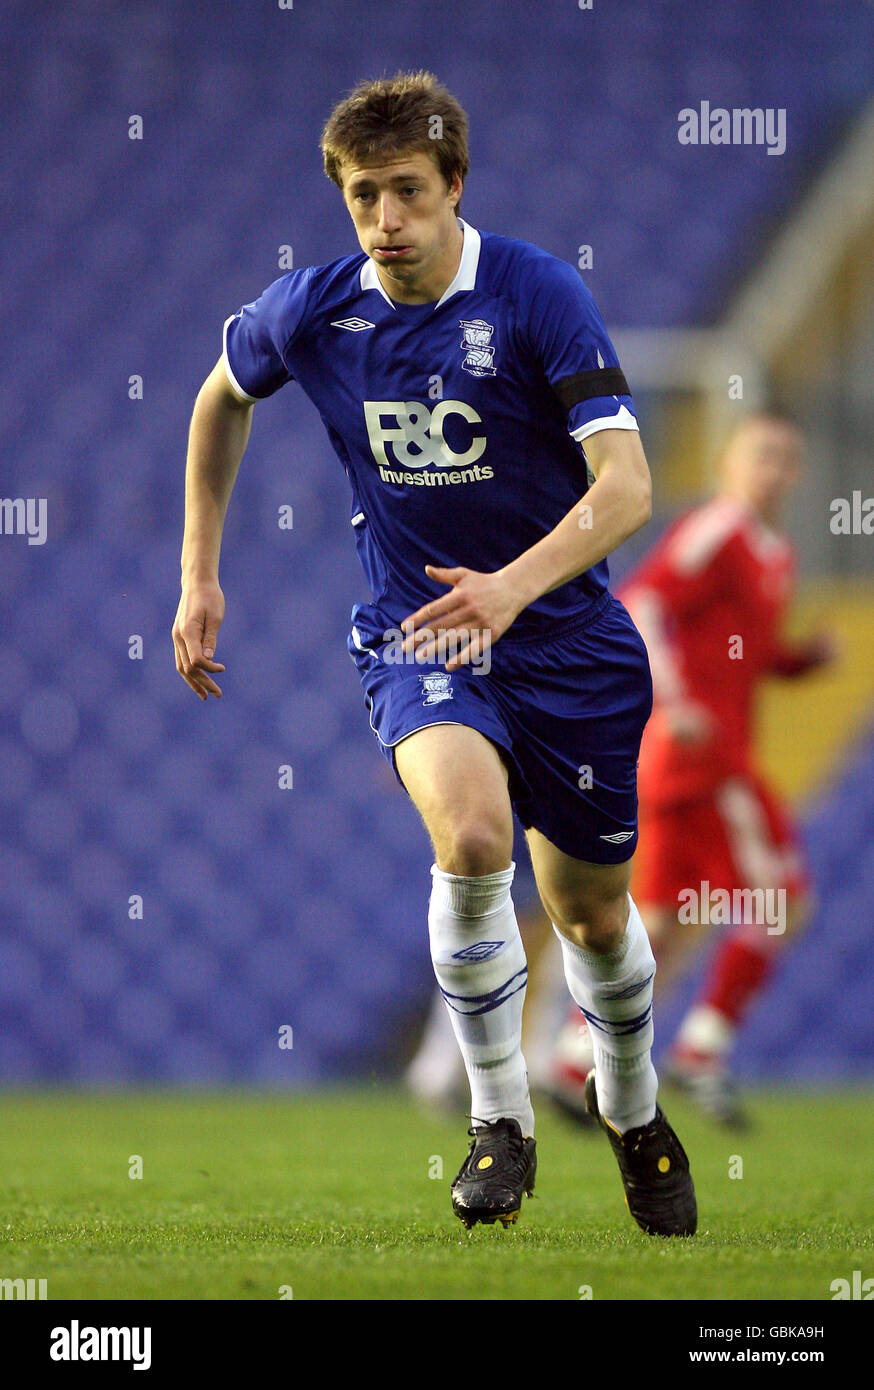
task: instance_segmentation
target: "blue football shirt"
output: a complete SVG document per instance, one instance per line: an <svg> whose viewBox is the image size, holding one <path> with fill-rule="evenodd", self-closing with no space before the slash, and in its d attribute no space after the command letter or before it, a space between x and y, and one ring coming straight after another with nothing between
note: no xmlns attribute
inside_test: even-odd
<svg viewBox="0 0 874 1390"><path fill-rule="evenodd" d="M574 268L527 242L479 231L463 221L463 248L457 274L437 303L409 305L393 301L381 285L373 261L362 252L319 266L293 271L281 277L225 323L224 361L231 384L250 401L265 399L294 379L316 405L352 487L350 516L376 615L389 628L447 589L425 575L425 563L491 572L503 567L551 531L587 490L592 480L581 444L589 435L606 428L638 429L631 395L594 300ZM604 560L525 608L500 641L527 640L583 619L609 584Z"/></svg>

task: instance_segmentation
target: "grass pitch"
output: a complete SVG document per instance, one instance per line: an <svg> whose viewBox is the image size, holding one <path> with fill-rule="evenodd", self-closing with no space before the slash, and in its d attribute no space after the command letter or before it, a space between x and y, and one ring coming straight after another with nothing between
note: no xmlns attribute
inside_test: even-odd
<svg viewBox="0 0 874 1390"><path fill-rule="evenodd" d="M590 1288L593 1300L829 1299L832 1279L874 1275L871 1209L874 1099L870 1093L760 1093L751 1097L756 1128L741 1136L720 1132L666 1090L662 1101L690 1156L699 1199L699 1235L692 1241L654 1239L640 1233L626 1212L617 1166L603 1134L581 1134L539 1105L537 1191L514 1229L477 1226L469 1236L449 1209L449 1185L466 1153L465 1118L451 1121L426 1113L384 1085L353 1091L285 1096L269 1093L13 1093L0 1097L0 1278L47 1278L49 1299L271 1300L448 1299L578 1300Z"/></svg>

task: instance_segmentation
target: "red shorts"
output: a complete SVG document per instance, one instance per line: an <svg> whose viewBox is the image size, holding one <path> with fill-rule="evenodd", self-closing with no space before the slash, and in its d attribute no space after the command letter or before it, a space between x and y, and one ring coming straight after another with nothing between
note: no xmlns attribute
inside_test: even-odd
<svg viewBox="0 0 874 1390"><path fill-rule="evenodd" d="M636 903L676 909L680 893L707 881L711 889L784 888L788 900L804 893L809 886L798 836L792 818L777 796L755 775L729 777L704 799L662 807L640 806L638 850L634 860L631 890Z"/></svg>

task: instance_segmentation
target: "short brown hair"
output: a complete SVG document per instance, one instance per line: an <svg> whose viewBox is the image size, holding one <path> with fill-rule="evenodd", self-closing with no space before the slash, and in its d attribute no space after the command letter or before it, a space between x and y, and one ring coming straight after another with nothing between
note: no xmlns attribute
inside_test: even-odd
<svg viewBox="0 0 874 1390"><path fill-rule="evenodd" d="M432 73L422 70L416 72L398 72L392 78L362 81L334 108L325 125L320 142L326 175L342 190L341 166L343 162L373 164L408 151L431 153L448 186L457 173L464 182L469 168L467 115L460 104Z"/></svg>

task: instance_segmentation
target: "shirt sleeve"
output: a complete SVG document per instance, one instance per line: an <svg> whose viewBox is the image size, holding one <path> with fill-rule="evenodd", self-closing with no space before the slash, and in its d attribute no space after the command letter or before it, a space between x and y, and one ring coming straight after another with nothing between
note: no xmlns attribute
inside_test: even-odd
<svg viewBox="0 0 874 1390"><path fill-rule="evenodd" d="M655 697L661 706L687 701L689 694L677 640L677 630L708 632L707 614L720 597L727 572L731 570L736 531L719 509L707 508L693 510L677 521L621 585L617 595L625 605L645 641L650 659Z"/></svg>
<svg viewBox="0 0 874 1390"><path fill-rule="evenodd" d="M227 377L236 391L251 402L265 399L293 378L290 362L290 351L305 314L310 278L309 270L291 271L272 283L258 299L245 305L225 321L223 356Z"/></svg>
<svg viewBox="0 0 874 1390"><path fill-rule="evenodd" d="M632 598L641 591L657 594L671 620L686 623L697 620L733 582L738 572L738 558L743 548L735 509L706 506L694 509L680 518L627 578L620 591Z"/></svg>
<svg viewBox="0 0 874 1390"><path fill-rule="evenodd" d="M528 299L529 317L529 336L535 353L550 385L567 412L567 424L570 434L580 442L600 430L610 428L637 430L638 426L630 390L603 321L590 292L572 266L552 257L545 257L536 267Z"/></svg>

